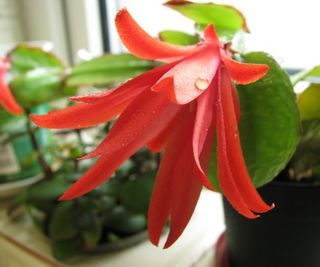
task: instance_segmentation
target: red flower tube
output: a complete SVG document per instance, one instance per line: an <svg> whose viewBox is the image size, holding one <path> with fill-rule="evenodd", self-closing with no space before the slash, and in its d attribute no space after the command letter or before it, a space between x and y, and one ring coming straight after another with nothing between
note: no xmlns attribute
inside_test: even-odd
<svg viewBox="0 0 320 267"><path fill-rule="evenodd" d="M9 112L15 115L18 115L23 113L23 111L12 95L10 90L6 83L5 78L5 76L7 72L9 67L9 63L8 58L3 58L5 59L0 60L0 105Z"/></svg>
<svg viewBox="0 0 320 267"><path fill-rule="evenodd" d="M37 125L47 128L81 128L94 126L120 115L109 134L95 150L83 158L99 157L94 166L62 196L61 200L76 198L90 191L107 180L118 167L135 152L145 145L154 152L163 151L163 155L155 183L148 214L148 226L150 241L158 245L160 236L166 222L170 220L170 231L164 248L171 246L183 232L194 210L203 185L214 190L206 175L210 161L215 135L217 144L218 177L222 192L234 208L241 214L249 218L256 218L258 213L262 213L272 209L260 197L250 179L243 157L238 130L240 111L237 93L234 86L234 82L241 84L252 83L265 75L269 68L262 64L244 64L231 59L220 42L212 25L208 26L204 33L204 40L195 46L183 47L167 44L151 37L135 22L125 8L118 13L116 20L116 26L123 43L130 52L141 58L161 60L169 63L154 69L132 79L115 89L98 94L71 98L81 103L71 107L44 115L31 117Z"/></svg>

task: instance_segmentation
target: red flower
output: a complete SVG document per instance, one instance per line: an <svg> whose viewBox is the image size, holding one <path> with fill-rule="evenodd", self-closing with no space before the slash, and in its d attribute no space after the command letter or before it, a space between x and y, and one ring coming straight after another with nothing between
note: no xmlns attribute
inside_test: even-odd
<svg viewBox="0 0 320 267"><path fill-rule="evenodd" d="M136 23L127 11L123 8L116 17L116 25L122 41L129 51L141 58L162 60L170 63L161 66L130 80L117 88L96 95L76 97L71 98L82 103L41 116L32 116L33 121L40 126L48 128L81 128L94 126L120 115L109 134L95 150L83 158L100 157L94 166L61 197L62 200L78 197L88 192L107 180L114 171L129 157L144 145L154 152L163 150L163 156L156 180L149 209L148 225L150 240L157 245L165 223L170 219L170 231L165 247L171 246L181 234L189 221L197 202L203 185L214 190L206 175L211 156L215 133L217 141L218 174L221 188L225 196L238 212L249 218L257 218L256 213L266 212L272 208L263 202L252 183L246 168L241 149L237 123L239 119L239 104L233 81L242 84L254 82L263 76L268 70L268 66L257 64L242 64L231 59L223 48L212 26L206 28L203 41L196 46L184 47L169 45L151 37Z"/></svg>
<svg viewBox="0 0 320 267"><path fill-rule="evenodd" d="M16 115L24 113L22 109L15 100L11 93L9 88L6 83L5 78L5 76L7 72L9 67L9 63L8 58L3 58L5 59L0 60L0 105L9 112Z"/></svg>

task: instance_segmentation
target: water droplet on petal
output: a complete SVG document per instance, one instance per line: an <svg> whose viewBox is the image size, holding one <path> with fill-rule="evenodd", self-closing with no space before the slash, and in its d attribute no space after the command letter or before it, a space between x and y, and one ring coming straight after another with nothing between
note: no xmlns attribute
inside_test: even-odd
<svg viewBox="0 0 320 267"><path fill-rule="evenodd" d="M203 90L207 89L209 85L209 81L208 79L198 78L195 83L195 85L199 90Z"/></svg>

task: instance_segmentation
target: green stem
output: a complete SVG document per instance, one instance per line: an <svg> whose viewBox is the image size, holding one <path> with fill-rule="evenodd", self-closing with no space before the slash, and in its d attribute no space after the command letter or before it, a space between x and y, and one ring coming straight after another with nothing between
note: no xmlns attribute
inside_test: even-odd
<svg viewBox="0 0 320 267"><path fill-rule="evenodd" d="M32 128L32 124L30 118L29 120L29 116L30 112L26 111L27 117L28 117L27 120L26 126L28 134L31 140L32 145L34 150L37 152L38 160L45 176L45 179L51 179L53 176L53 172L52 170L46 161L42 153L41 154L41 149L35 134L35 132Z"/></svg>

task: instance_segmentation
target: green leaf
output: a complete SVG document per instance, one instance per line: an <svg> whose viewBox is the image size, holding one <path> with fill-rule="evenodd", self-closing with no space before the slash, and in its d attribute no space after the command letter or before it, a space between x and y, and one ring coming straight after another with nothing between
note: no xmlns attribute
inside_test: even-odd
<svg viewBox="0 0 320 267"><path fill-rule="evenodd" d="M24 107L30 108L43 103L46 103L57 98L74 93L74 90L71 92L63 88L64 73L65 67L63 63L56 57L54 55L44 51L39 48L32 48L25 45L19 45L10 53L11 65L10 69L13 75L10 85L14 95L19 103Z"/></svg>
<svg viewBox="0 0 320 267"><path fill-rule="evenodd" d="M49 227L49 236L54 240L66 240L75 237L78 233L78 231L75 225L74 221L76 214L75 216L75 211L73 203L73 202L68 201L70 202L63 202L58 204L52 215L51 222L50 220Z"/></svg>
<svg viewBox="0 0 320 267"><path fill-rule="evenodd" d="M302 120L306 120L320 118L320 84L312 84L299 95L298 102L301 118Z"/></svg>
<svg viewBox="0 0 320 267"><path fill-rule="evenodd" d="M94 222L87 230L83 232L83 236L86 242L90 244L97 244L100 239L102 232L102 226L98 221L94 221Z"/></svg>
<svg viewBox="0 0 320 267"><path fill-rule="evenodd" d="M133 214L127 211L124 207L118 205L108 217L108 219L105 224L113 230L120 231L121 233L130 234L136 233L142 230L146 227L146 219L144 215L137 214Z"/></svg>
<svg viewBox="0 0 320 267"><path fill-rule="evenodd" d="M311 69L307 70L304 70L292 76L291 77L291 82L295 85L299 82L306 79L316 77L320 77L320 66L316 66Z"/></svg>
<svg viewBox="0 0 320 267"><path fill-rule="evenodd" d="M83 240L81 236L78 236L71 239L66 240L62 241L53 241L52 244L52 250L53 256L57 259L61 261L64 261L69 259L73 257L82 250Z"/></svg>
<svg viewBox="0 0 320 267"><path fill-rule="evenodd" d="M192 45L197 44L200 40L200 39L199 35L191 35L183 32L177 31L165 30L167 31L162 31L159 33L159 37L162 41L176 45L183 45L187 46L188 45Z"/></svg>
<svg viewBox="0 0 320 267"><path fill-rule="evenodd" d="M209 24L213 24L218 33L220 37L232 38L235 33L241 30L248 31L245 18L240 11L235 8L231 6L211 3L196 3L185 1L180 1L174 0L166 3L165 5L179 12L185 16L193 20L197 24L199 29L203 30L202 29Z"/></svg>
<svg viewBox="0 0 320 267"><path fill-rule="evenodd" d="M94 216L91 211L86 211L81 209L78 213L79 213L76 218L75 222L74 222L76 226L79 230L79 231L83 231L88 229L93 225L95 220Z"/></svg>
<svg viewBox="0 0 320 267"><path fill-rule="evenodd" d="M154 67L154 62L140 59L132 55L128 54L119 54L117 55L106 55L81 63L73 68L71 73L67 79L67 83L69 86L92 85L106 85L111 83L125 80L135 76L144 72Z"/></svg>
<svg viewBox="0 0 320 267"><path fill-rule="evenodd" d="M22 106L30 108L37 105L42 104L63 96L62 81L61 71L57 69L39 68L27 72L23 74L15 76L11 82L10 87L14 94L17 100Z"/></svg>
<svg viewBox="0 0 320 267"><path fill-rule="evenodd" d="M267 64L270 68L268 74L258 81L248 85L237 86L240 99L241 110L240 131L241 142L245 160L250 175L255 186L259 187L271 181L286 165L289 160L292 156L298 142L300 133L300 129L299 114L295 96L292 85L286 72L267 54L260 52L254 52L242 56L243 61L247 63L256 63ZM215 158L215 154L211 162L209 175L211 180L214 185L218 184Z"/></svg>
<svg viewBox="0 0 320 267"><path fill-rule="evenodd" d="M10 58L11 66L10 70L15 74L19 74L27 72L35 69L42 68L59 69L57 70L63 71L65 67L63 63L56 57L52 54L44 51L42 49L38 48L29 47L26 45L21 44L14 49L10 54Z"/></svg>
<svg viewBox="0 0 320 267"><path fill-rule="evenodd" d="M303 178L313 178L319 175L318 173L320 165L320 156L319 152L320 148L320 119L313 119L311 120L306 120L302 121L302 134L301 139L293 156L289 163L290 174L294 179L299 180Z"/></svg>
<svg viewBox="0 0 320 267"><path fill-rule="evenodd" d="M151 195L153 184L153 180L148 178L137 178L139 179L130 180L126 182L123 186L123 188L120 195L120 199L123 205L129 210L134 212L146 214L148 209L149 202Z"/></svg>
<svg viewBox="0 0 320 267"><path fill-rule="evenodd" d="M58 180L52 180L48 181L42 181L35 185L34 185L29 189L28 194L29 198L39 199L46 200L54 200L58 198L60 196L66 191L68 187L62 182Z"/></svg>

